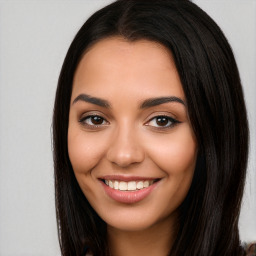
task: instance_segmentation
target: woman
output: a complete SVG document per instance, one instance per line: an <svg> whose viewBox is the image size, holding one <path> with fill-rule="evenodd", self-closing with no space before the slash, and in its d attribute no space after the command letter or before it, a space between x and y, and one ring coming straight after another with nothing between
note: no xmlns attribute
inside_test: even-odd
<svg viewBox="0 0 256 256"><path fill-rule="evenodd" d="M154 1L132 0L119 0L93 14L79 30L69 49L60 74L55 103L53 122L56 204L57 217L62 255L135 255L244 255L244 250L239 244L238 221L245 179L248 150L248 129L245 104L238 71L231 48L220 29L209 16L194 4L186 0L160 0Z"/></svg>

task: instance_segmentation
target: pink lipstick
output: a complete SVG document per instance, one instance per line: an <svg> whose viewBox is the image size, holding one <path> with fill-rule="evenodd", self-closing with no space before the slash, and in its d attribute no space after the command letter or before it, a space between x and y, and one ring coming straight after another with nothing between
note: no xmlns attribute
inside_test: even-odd
<svg viewBox="0 0 256 256"><path fill-rule="evenodd" d="M100 180L103 187L107 195L114 200L121 203L132 204L140 201L147 197L154 189L157 185L157 184L160 179L158 177L157 179L141 177L130 177L118 176L114 175L116 176L105 176L102 180L102 177Z"/></svg>

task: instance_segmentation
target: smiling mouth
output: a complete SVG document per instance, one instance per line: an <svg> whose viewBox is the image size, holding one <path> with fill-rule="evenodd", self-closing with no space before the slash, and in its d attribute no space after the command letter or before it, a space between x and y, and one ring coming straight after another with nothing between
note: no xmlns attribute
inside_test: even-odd
<svg viewBox="0 0 256 256"><path fill-rule="evenodd" d="M158 179L152 180L148 180L130 181L126 182L126 181L115 180L111 180L103 179L102 181L109 187L115 190L124 191L131 191L129 192L135 191L142 190L149 187L150 186L156 182L160 180Z"/></svg>

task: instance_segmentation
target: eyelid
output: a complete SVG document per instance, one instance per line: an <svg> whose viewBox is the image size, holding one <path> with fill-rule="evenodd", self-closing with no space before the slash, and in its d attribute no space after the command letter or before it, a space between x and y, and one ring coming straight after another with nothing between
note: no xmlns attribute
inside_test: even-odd
<svg viewBox="0 0 256 256"><path fill-rule="evenodd" d="M98 115L89 115L84 117L83 117L78 121L81 122L82 122L87 119L94 117L98 117L105 121L106 122L108 121L104 118Z"/></svg>
<svg viewBox="0 0 256 256"><path fill-rule="evenodd" d="M78 120L80 120L90 116L98 116L106 120L110 119L109 118L107 115L102 112L97 110L90 110L88 111L84 111L78 115Z"/></svg>
<svg viewBox="0 0 256 256"><path fill-rule="evenodd" d="M173 117L169 115L165 114L163 114L159 113L159 114L153 116L149 118L149 120L143 125L148 126L154 129L161 130L170 129L177 125L177 124L181 123L180 121ZM171 122L172 123L167 126L157 126L149 125L149 123L155 119L162 117L169 119L167 120Z"/></svg>
<svg viewBox="0 0 256 256"><path fill-rule="evenodd" d="M85 113L78 119L78 122L83 126L90 129L95 129L102 128L109 124L109 121L105 118L103 114L99 113L91 112L92 111ZM100 124L89 124L85 122L88 119L93 117L98 117L102 119L106 123Z"/></svg>
<svg viewBox="0 0 256 256"><path fill-rule="evenodd" d="M178 124L182 122L173 117L173 114L159 113L155 113L153 114L152 114L148 117L146 122L143 125L150 127L151 129L162 130L170 129L177 125ZM103 128L110 124L110 123L103 113L99 113L98 111L90 111L83 113L79 119L78 120L79 123L83 126L90 129L96 129ZM168 120L168 122L166 126L156 125L149 124L155 119L160 118L162 117L167 118ZM104 123L100 124L93 124L91 121L91 124L89 124L85 121L88 119L94 117L98 117L102 119Z"/></svg>

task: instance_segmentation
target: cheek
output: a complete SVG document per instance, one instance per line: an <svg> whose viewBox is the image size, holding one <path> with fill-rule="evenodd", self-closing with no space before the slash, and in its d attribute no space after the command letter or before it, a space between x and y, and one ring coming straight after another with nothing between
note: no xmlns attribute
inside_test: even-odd
<svg viewBox="0 0 256 256"><path fill-rule="evenodd" d="M92 135L86 136L84 132L78 130L71 127L68 131L68 151L70 160L75 174L82 173L86 173L93 169L97 164L101 158L104 153L104 145L102 142L101 138Z"/></svg>
<svg viewBox="0 0 256 256"><path fill-rule="evenodd" d="M185 127L184 129L180 129L178 133L170 134L169 137L165 137L157 143L159 147L151 147L150 151L153 159L158 166L165 172L170 176L188 175L189 176L193 175L194 170L197 157L197 146L195 140L191 131ZM154 145L154 143L151 144Z"/></svg>
<svg viewBox="0 0 256 256"><path fill-rule="evenodd" d="M167 187L163 194L160 198L162 198L161 202L167 213L174 210L178 208L185 198L191 185L194 173L196 163L197 155L197 145L193 136L189 129L180 129L179 132L171 134L159 141L159 147L151 147L150 151L152 158L154 162L166 175L166 181ZM166 195L168 195L166 199Z"/></svg>

